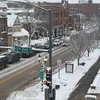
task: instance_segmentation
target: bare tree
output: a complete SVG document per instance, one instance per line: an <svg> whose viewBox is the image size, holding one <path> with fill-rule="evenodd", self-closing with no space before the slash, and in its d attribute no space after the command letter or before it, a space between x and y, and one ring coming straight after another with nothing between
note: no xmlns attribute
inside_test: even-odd
<svg viewBox="0 0 100 100"><path fill-rule="evenodd" d="M77 59L78 63L79 66L80 63L79 62L81 57L82 57L84 53L85 47L84 35L81 30L80 34L73 35L70 40L70 43L71 49Z"/></svg>
<svg viewBox="0 0 100 100"><path fill-rule="evenodd" d="M85 41L86 39L86 44L87 48L86 49L88 53L88 57L91 51L96 45L95 46L96 43L95 42L97 41L97 46L98 44L98 18L97 20L96 16L92 16L94 17L88 19L86 23L88 24L86 24L87 26L86 27L87 29L85 29L85 39L86 37ZM87 27L88 27L89 28L87 28Z"/></svg>
<svg viewBox="0 0 100 100"><path fill-rule="evenodd" d="M83 55L86 50L88 53L88 57L91 51L92 50L93 50L96 45L95 45L97 40L99 39L97 39L99 35L98 36L99 30L98 25L99 27L98 22L99 22L97 18L96 17L96 16L91 17L93 18L86 18L86 20L82 20L82 22L85 26L83 30L81 31L80 29L77 33L76 31L77 34L72 35L70 41L70 48L71 46L72 54L73 52L76 58L77 58L78 64L79 66L80 62L80 59Z"/></svg>
<svg viewBox="0 0 100 100"><path fill-rule="evenodd" d="M85 34L85 36L86 40L85 38L86 45L86 49L88 53L88 58L90 53L90 52L92 49L94 42L94 37L93 33L89 33Z"/></svg>
<svg viewBox="0 0 100 100"><path fill-rule="evenodd" d="M23 5L21 5L23 6L19 8L22 8L23 13L19 15L19 17L21 20L23 26L29 33L29 46L30 44L30 39L35 37L39 38L40 34L42 36L44 36L44 32L47 33L48 33L48 30L45 26L46 23L47 25L47 22L45 18L43 17L42 16L40 13L37 13L37 17L35 17L36 12L35 14L34 9L35 8L27 4ZM28 2L28 0L25 1Z"/></svg>

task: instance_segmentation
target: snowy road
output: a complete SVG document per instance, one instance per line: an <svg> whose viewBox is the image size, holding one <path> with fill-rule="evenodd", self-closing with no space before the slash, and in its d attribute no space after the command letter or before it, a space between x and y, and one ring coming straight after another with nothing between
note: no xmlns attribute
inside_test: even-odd
<svg viewBox="0 0 100 100"><path fill-rule="evenodd" d="M21 58L20 62L18 62L14 64L11 64L8 66L9 67L0 71L0 79L1 79L6 76L17 71L25 68L35 62L38 62L38 53L37 55L30 58L24 59L25 58ZM53 49L53 55L56 55L62 50L64 49L62 48L57 47ZM43 57L44 59L45 55L49 55L45 52L41 53L42 58L41 56L42 59Z"/></svg>
<svg viewBox="0 0 100 100"><path fill-rule="evenodd" d="M19 62L21 63L17 63L2 71L0 71L0 75L1 73L0 78L1 78L0 83L0 100L5 100L5 99L9 94L10 93L15 90L23 88L25 86L29 85L30 83L31 82L39 77L39 73L41 69L41 68L37 60L38 55L35 56L26 60L25 59L21 59L23 60ZM56 66L56 63L57 59L62 59L63 62L72 57L66 56L66 54L68 55L70 51L68 48L59 48L61 49L57 49L53 51L53 66ZM42 53L42 54L44 57L46 53Z"/></svg>

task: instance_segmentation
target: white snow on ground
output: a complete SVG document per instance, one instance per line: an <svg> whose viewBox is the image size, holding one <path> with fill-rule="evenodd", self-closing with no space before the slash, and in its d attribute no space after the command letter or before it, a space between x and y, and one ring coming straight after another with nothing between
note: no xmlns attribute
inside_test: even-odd
<svg viewBox="0 0 100 100"><path fill-rule="evenodd" d="M41 38L37 40L31 40L31 45L40 44L40 45L44 45L48 40L48 38L46 37L42 37L44 38Z"/></svg>
<svg viewBox="0 0 100 100"><path fill-rule="evenodd" d="M74 72L72 73L67 73L65 72L65 68L63 68L60 72L60 80L58 77L58 73L54 74L53 77L53 86L54 84L59 82L60 86L60 89L56 90L56 100L67 100L71 92L77 87L76 85L77 83L82 77L97 60L99 57L100 53L100 49L95 49L97 50L92 51L90 55L90 57L88 57L85 55L82 57L80 62L84 61L86 63L85 66L77 66L77 60L75 60L72 62L70 63L74 64ZM41 92L41 82L38 83L34 86L32 86L21 91L16 91L12 92L8 98L5 100L44 100L44 92ZM45 85L44 88L46 87Z"/></svg>

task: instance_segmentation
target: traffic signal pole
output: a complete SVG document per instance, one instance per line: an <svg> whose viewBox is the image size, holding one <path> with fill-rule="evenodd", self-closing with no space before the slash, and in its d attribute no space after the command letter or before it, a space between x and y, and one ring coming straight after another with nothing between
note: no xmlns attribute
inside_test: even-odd
<svg viewBox="0 0 100 100"><path fill-rule="evenodd" d="M42 10L46 12L48 12L49 17L48 15L49 19L49 52L48 50L49 54L49 67L51 67L51 74L50 72L51 80L51 86L49 88L49 93L52 94L53 93L52 90L53 92L52 85L52 21L51 14L52 16L51 11L51 9L49 9L49 10L42 7L40 7L31 3L27 2L28 3L24 2L25 4L28 4L32 6ZM49 100L54 100L54 99L51 95L51 98L49 95L48 99L49 97ZM20 1L19 1L15 1L18 3L24 3Z"/></svg>
<svg viewBox="0 0 100 100"><path fill-rule="evenodd" d="M48 96L49 100L53 100L53 99L52 95L50 98L50 94L54 94L52 92L52 46L51 48L52 44L52 26L51 22L52 24L51 17L51 10L49 8L49 67L51 67L50 75L51 81L51 86L49 86L49 98Z"/></svg>
<svg viewBox="0 0 100 100"><path fill-rule="evenodd" d="M49 67L51 67L51 74L50 72L51 76L51 84L52 82L52 32L51 19L51 10L49 10Z"/></svg>

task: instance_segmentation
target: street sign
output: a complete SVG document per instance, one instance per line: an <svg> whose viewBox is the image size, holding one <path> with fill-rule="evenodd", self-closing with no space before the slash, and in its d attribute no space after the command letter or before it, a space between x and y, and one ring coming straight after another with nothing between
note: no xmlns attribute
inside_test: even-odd
<svg viewBox="0 0 100 100"><path fill-rule="evenodd" d="M40 79L43 80L44 80L44 70L41 70L40 73Z"/></svg>
<svg viewBox="0 0 100 100"><path fill-rule="evenodd" d="M18 46L15 46L15 52L21 52L22 50L22 48Z"/></svg>
<svg viewBox="0 0 100 100"><path fill-rule="evenodd" d="M28 52L26 53L31 52L32 52L32 48L26 47L22 47L22 51L20 52Z"/></svg>
<svg viewBox="0 0 100 100"><path fill-rule="evenodd" d="M30 47L24 47L16 46L12 46L12 49L10 49L14 52L16 52L23 53L21 52L27 53L32 52L32 48Z"/></svg>

